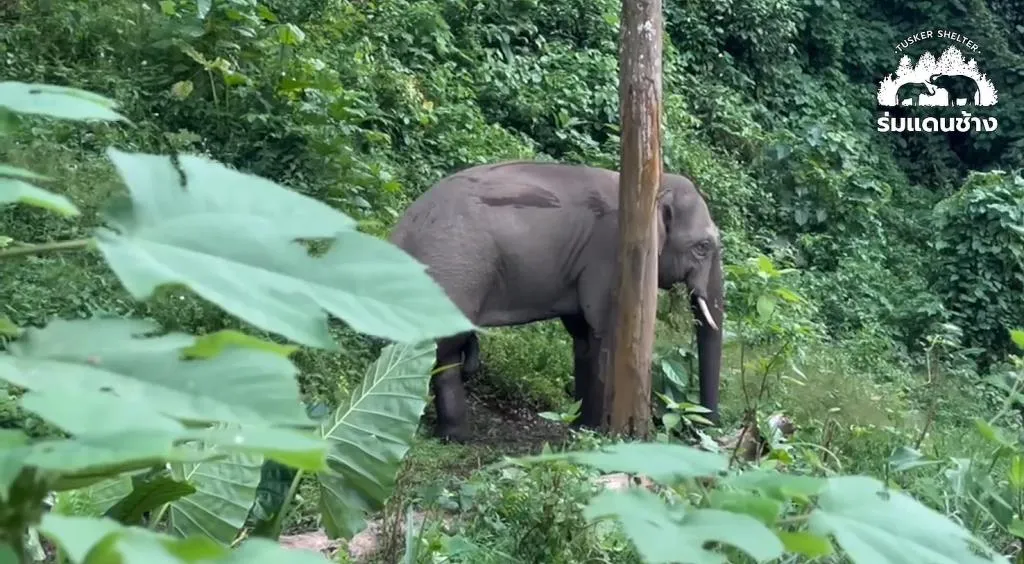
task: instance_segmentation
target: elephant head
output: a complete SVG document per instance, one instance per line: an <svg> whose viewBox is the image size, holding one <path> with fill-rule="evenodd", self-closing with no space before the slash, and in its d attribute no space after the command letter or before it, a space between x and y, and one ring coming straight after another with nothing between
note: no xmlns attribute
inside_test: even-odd
<svg viewBox="0 0 1024 564"><path fill-rule="evenodd" d="M660 289L669 289L682 281L690 290L691 308L698 323L697 331L699 367L700 403L711 411L708 418L715 423L719 422L718 404L722 349L722 333L725 295L720 234L704 199L692 182L682 176L665 174L663 178L663 186L658 196L658 285Z"/></svg>

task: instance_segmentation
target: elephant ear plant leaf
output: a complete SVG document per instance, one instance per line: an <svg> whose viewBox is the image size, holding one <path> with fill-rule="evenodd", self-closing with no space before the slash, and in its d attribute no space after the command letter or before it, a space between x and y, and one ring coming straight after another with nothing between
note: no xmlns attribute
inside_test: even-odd
<svg viewBox="0 0 1024 564"><path fill-rule="evenodd" d="M864 476L815 477L786 474L764 469L723 476L729 457L678 444L618 444L595 451L563 453L520 458L510 462L522 464L565 459L606 472L627 472L646 475L663 487L688 490L683 500L668 503L665 498L645 489L633 487L618 492L606 490L593 497L583 512L588 520L615 519L646 563L723 564L732 560L726 557L735 549L757 562L768 562L789 553L815 558L836 553L832 540L853 564L915 564L921 562L941 564L1008 564L1008 560L957 524L905 494L886 489L880 481ZM686 501L707 487L694 484L696 478L716 482L714 491L703 497L712 507ZM719 544L719 551L713 550L708 543Z"/></svg>
<svg viewBox="0 0 1024 564"><path fill-rule="evenodd" d="M125 117L114 111L118 103L105 97L78 89L51 85L9 81L0 81L0 113L16 113L42 115L60 119L108 121L126 121ZM0 207L7 204L20 203L40 207L67 217L77 216L81 213L74 204L64 196L43 189L30 182L35 181L49 181L49 178L31 171L0 163Z"/></svg>
<svg viewBox="0 0 1024 564"><path fill-rule="evenodd" d="M117 102L104 96L80 89L46 84L11 81L2 81L0 85L0 107L15 113L40 115L59 119L93 121L127 121L125 117L116 112Z"/></svg>
<svg viewBox="0 0 1024 564"><path fill-rule="evenodd" d="M321 424L321 435L332 444L328 456L328 469L318 474L321 510L327 532L333 537L343 536L349 538L364 527L364 514L381 508L393 489L395 481L395 467L403 458L410 447L426 403L430 372L436 348L433 342L426 341L413 345L389 344L366 373L361 384L330 418Z"/></svg>
<svg viewBox="0 0 1024 564"><path fill-rule="evenodd" d="M161 459L193 462L223 455L192 448L180 442L199 440L220 446L226 452L260 452L282 462L316 470L324 465L322 442L294 427L312 425L301 406L292 363L278 355L254 350L234 350L207 360L186 360L167 343L186 344L175 335L146 339L131 338L120 340L120 347L89 346L95 335L129 334L143 325L126 319L118 330L114 320L57 321L51 334L50 327L26 330L21 339L9 345L9 354L0 355L0 378L29 390L20 404L78 438L74 441L51 441L20 447L29 463L50 470L92 475L92 470L121 462L137 461L123 470L144 468ZM46 346L55 333L67 337L83 335L64 351ZM203 427L222 421L239 426L231 429Z"/></svg>
<svg viewBox="0 0 1024 564"><path fill-rule="evenodd" d="M978 564L1009 561L1002 556L983 549L983 543L961 527L946 517L930 509L903 493L885 488L883 483L873 478L862 476L842 476L829 479L827 486L818 497L818 507L811 515L809 524L811 530L819 534L831 534L856 563L883 562L928 562L938 564Z"/></svg>
<svg viewBox="0 0 1024 564"><path fill-rule="evenodd" d="M170 502L170 525L175 534L184 537L194 534L201 534L225 544L230 544L243 526L256 497L256 490L260 480L263 457L250 453L234 453L229 458L193 463L179 463L171 465L172 475L179 481L192 485L196 492Z"/></svg>
<svg viewBox="0 0 1024 564"><path fill-rule="evenodd" d="M712 509L679 511L661 502L657 495L645 489L630 488L623 493L605 491L594 497L583 512L589 521L614 516L622 525L626 533L634 542L646 562L654 564L679 562L680 555L686 555L686 561L695 564L725 564L730 561L723 554L703 548L710 541L737 547L760 564L783 556L784 544L763 524L750 516Z"/></svg>
<svg viewBox="0 0 1024 564"><path fill-rule="evenodd" d="M354 220L326 205L265 180L239 173L201 157L181 156L180 174L169 157L112 150L107 152L130 191L130 201L122 200L106 213L111 229L101 229L97 235L99 248L128 291L137 299L146 299L160 285L181 284L256 327L281 334L299 343L333 350L338 347L328 330L326 310L362 333L405 343L431 339L474 328L415 259L384 241L354 230ZM333 239L325 256L313 257L297 239Z"/></svg>
<svg viewBox="0 0 1024 564"><path fill-rule="evenodd" d="M365 527L365 515L381 508L393 491L397 466L411 446L425 405L436 346L431 340L413 344L392 344L385 347L376 361L369 367L361 383L338 408L324 417L319 430L321 436L330 443L327 469L316 473L322 518L328 536L350 538ZM264 465L259 495L253 513L253 534L273 538L281 533L282 524L302 476L278 464Z"/></svg>

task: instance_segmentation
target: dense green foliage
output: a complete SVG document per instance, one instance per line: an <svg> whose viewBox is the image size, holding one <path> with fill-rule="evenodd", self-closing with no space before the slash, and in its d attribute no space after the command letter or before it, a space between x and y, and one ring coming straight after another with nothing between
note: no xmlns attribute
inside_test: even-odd
<svg viewBox="0 0 1024 564"><path fill-rule="evenodd" d="M1012 2L753 0L722 2L689 0L665 3L665 168L694 175L724 232L728 267L727 329L732 333L723 390L726 425L784 410L799 424L793 440L777 444L766 462L804 474L867 473L902 486L1008 554L1019 547L1020 458L1005 438L993 452L991 431L978 435L973 417L1016 429L1020 423L1004 398L1017 392L1009 329L1021 324L1020 194L1024 131L1024 48L1019 11ZM348 214L366 232L382 236L409 201L437 179L467 165L523 156L617 167L617 1L454 0L359 2L345 0L76 2L6 3L0 9L0 43L5 79L81 87L117 100L131 125L80 124L4 116L0 161L45 174L82 214L71 221L21 205L0 209L0 254L16 246L91 237L101 205L124 188L103 151L199 154L285 185ZM209 291L218 281L177 279L217 307L173 286L137 303L163 276L124 292L120 283L136 259L111 255L109 245L102 256L91 252L19 258L0 269L1 312L21 327L102 313L152 318L167 330L199 335L237 328L274 340L266 321L242 314L276 288L269 280L253 280L253 295L236 291L223 303ZM555 464L533 468L522 484L507 478L483 489L460 531L424 530L421 553L446 554L455 561L580 561L589 557L628 562L637 555L615 534L558 539L585 517L578 509L590 487L586 473ZM984 134L879 133L874 130L876 82L899 63L892 47L910 34L950 23L981 47L977 62L999 90L998 130ZM475 387L505 402L537 410L567 410L571 351L557 323L489 333L482 340L485 368ZM338 344L340 351L300 350L293 354L304 398L334 406L355 389L380 348L384 319L367 318L348 327L294 327L276 332L308 345ZM668 295L660 308L659 367L664 390L688 380L688 314ZM54 430L12 401L0 406L6 424L43 437ZM310 304L289 304L296 315L343 314L330 306L355 296L355 286ZM670 429L690 429L671 405L661 417ZM395 500L428 506L450 491ZM560 484L561 499L538 499L551 482ZM907 49L913 57L946 44L926 42ZM427 472L414 450L406 474ZM285 476L283 489L298 488L304 477ZM135 247L158 236L138 233ZM693 493L706 505L721 501ZM489 482L485 472L469 483Z"/></svg>

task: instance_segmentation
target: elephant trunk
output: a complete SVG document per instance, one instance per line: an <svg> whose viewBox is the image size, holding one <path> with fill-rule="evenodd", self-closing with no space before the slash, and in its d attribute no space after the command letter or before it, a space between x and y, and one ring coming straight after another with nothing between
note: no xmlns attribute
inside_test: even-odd
<svg viewBox="0 0 1024 564"><path fill-rule="evenodd" d="M724 300L725 296L722 258L716 257L712 264L706 287L706 300L694 293L691 298L691 308L698 323L697 335L699 370L700 403L711 411L706 417L717 425L719 421L719 391L723 341ZM709 313L715 327L707 322Z"/></svg>

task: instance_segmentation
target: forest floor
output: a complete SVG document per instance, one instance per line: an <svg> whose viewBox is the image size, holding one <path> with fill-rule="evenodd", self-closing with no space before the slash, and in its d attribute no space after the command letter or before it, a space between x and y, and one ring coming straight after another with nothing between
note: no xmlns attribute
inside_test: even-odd
<svg viewBox="0 0 1024 564"><path fill-rule="evenodd" d="M465 444L443 443L432 436L435 420L433 406L428 405L420 427L420 433L404 460L394 492L388 505L401 511L413 504L434 496L444 487L454 485L470 476L474 472L505 457L539 454L546 443L554 449L570 440L569 426L540 417L533 408L491 392L485 384L476 386L471 381L467 386L468 414L471 436ZM299 493L301 499L297 510L286 522L281 541L285 546L315 550L333 558L341 543L327 539L319 521L318 493L312 479L303 478ZM384 514L371 517L366 529L348 543L349 556L358 562L368 562L404 543L404 512L396 522L392 511L385 510Z"/></svg>
<svg viewBox="0 0 1024 564"><path fill-rule="evenodd" d="M484 386L474 386L472 381L467 386L468 419L471 431L470 439L464 444L445 444L432 436L435 420L433 405L428 405L420 427L420 433L406 457L399 475L399 490L407 497L418 497L418 489L448 485L454 481L467 478L474 472L505 457L539 454L545 443L555 448L566 443L570 439L569 426L540 417L534 409L507 397L499 397ZM319 512L315 506L316 492L307 490L307 506L300 509L286 528L285 534L305 533L317 529Z"/></svg>

